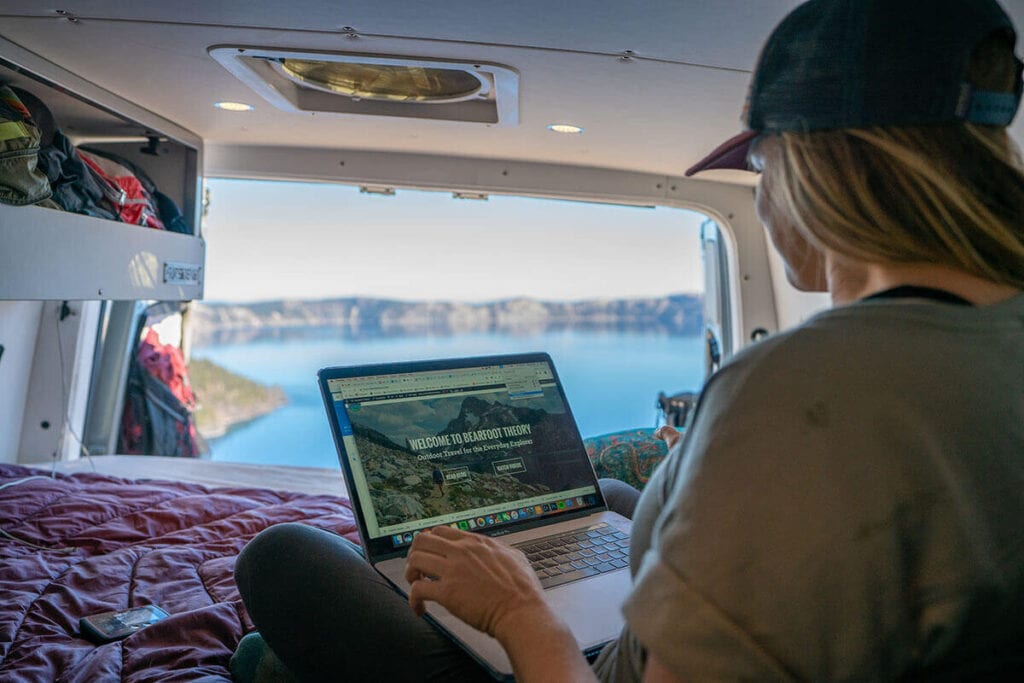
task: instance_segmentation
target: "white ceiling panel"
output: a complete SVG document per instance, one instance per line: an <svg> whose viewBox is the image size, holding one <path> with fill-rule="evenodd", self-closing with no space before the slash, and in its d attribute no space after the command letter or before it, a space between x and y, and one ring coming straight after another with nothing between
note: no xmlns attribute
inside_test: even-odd
<svg viewBox="0 0 1024 683"><path fill-rule="evenodd" d="M797 0L665 0L631 3L591 0L452 1L435 3L403 0L348 2L241 0L221 1L71 0L42 4L33 0L0 0L0 35L93 82L195 132L210 144L225 145L320 147L467 156L594 166L675 175L736 130L752 66L766 35ZM519 71L519 126L497 129L480 124L348 115L314 115L277 111L208 56L208 49L219 44L353 52L497 63ZM257 105L253 113L233 114L212 108L218 100L242 100ZM557 135L545 129L554 121L583 125L583 135ZM1004 3L1017 22L1024 21L1024 0ZM617 56L630 49L638 58L624 61ZM352 26L360 36L352 39L340 31ZM1020 140L1024 125L1019 119L1012 130Z"/></svg>
<svg viewBox="0 0 1024 683"><path fill-rule="evenodd" d="M612 167L663 173L677 173L716 141L736 131L749 75L742 72L640 59L624 61L616 56L399 38L361 38L353 40L331 34L190 25L130 23L95 20L66 21L7 18L2 35L101 86L186 127L212 143L320 146L506 158ZM480 60L508 66L520 72L520 125L499 130L479 124L341 115L317 116L279 111L258 97L206 53L211 46L226 44L405 55L469 61ZM213 108L214 101L237 100L255 103L256 111L238 115ZM553 122L570 122L585 127L582 136L557 135L545 129ZM686 121L706 121L710 124L695 132ZM117 49L104 48L116 40Z"/></svg>
<svg viewBox="0 0 1024 683"><path fill-rule="evenodd" d="M451 0L431 3L414 0L374 0L354 2L247 0L216 1L202 0L149 1L103 0L70 0L44 4L31 0L0 0L0 14L56 18L55 7L74 16L82 23L99 18L160 23L204 23L219 26L273 27L287 30L336 31L347 25L367 34L604 52L618 52L629 49L645 56L738 69L751 69L766 31L799 2L795 0L662 0L631 3L611 0L520 0L516 2L497 0Z"/></svg>

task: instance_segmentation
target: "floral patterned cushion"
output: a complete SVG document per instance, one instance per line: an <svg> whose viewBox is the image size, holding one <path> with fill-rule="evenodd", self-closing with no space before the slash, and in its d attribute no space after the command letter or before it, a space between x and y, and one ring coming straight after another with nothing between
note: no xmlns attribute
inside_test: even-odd
<svg viewBox="0 0 1024 683"><path fill-rule="evenodd" d="M614 478L625 482L638 489L642 489L657 466L667 454L667 447L663 441L654 437L654 429L634 429L583 439L588 454L598 476L604 478Z"/></svg>

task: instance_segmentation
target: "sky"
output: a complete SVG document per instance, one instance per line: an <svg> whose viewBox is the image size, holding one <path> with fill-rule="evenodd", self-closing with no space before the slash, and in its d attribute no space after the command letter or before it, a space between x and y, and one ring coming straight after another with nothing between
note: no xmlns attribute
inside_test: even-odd
<svg viewBox="0 0 1024 683"><path fill-rule="evenodd" d="M362 296L420 301L435 300L483 302L522 296L545 300L642 298L703 291L699 228L704 217L694 212L663 208L655 209L499 196L483 201L453 199L450 193L400 190L392 197L363 194L355 187L329 184L207 179L211 201L203 232L207 243L205 301L211 302L244 302L286 299L316 299Z"/></svg>

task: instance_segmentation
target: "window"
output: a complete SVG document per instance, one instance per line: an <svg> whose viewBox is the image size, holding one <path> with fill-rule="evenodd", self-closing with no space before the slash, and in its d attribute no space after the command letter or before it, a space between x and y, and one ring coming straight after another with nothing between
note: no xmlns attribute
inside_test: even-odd
<svg viewBox="0 0 1024 683"><path fill-rule="evenodd" d="M687 211L496 196L481 200L454 199L451 194L400 190L393 196L372 195L348 186L215 179L209 181L212 199L208 220L206 300L193 305L192 379L199 407L199 424L215 460L334 467L338 464L314 374L325 366L547 350L554 359L582 434L588 436L655 425L657 394L699 390L705 374L700 226L705 217Z"/></svg>

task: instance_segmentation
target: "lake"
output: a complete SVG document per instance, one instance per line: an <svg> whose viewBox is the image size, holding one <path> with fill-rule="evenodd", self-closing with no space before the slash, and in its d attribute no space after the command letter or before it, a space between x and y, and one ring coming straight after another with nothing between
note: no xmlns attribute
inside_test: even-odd
<svg viewBox="0 0 1024 683"><path fill-rule="evenodd" d="M338 467L337 456L316 381L316 371L325 366L545 350L552 356L582 435L593 436L632 428L656 426L656 395L699 390L704 380L704 348L702 336L678 336L653 332L562 330L532 334L482 333L427 337L351 338L326 336L322 331L307 337L259 340L243 343L196 347L192 353L261 383L281 385L290 403L267 415L237 427L211 442L212 460L319 467Z"/></svg>

